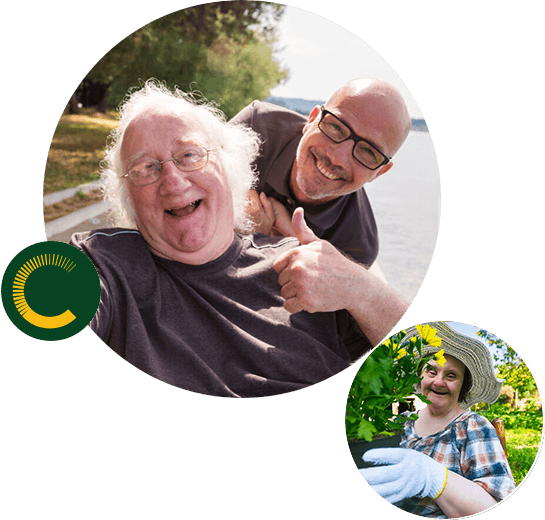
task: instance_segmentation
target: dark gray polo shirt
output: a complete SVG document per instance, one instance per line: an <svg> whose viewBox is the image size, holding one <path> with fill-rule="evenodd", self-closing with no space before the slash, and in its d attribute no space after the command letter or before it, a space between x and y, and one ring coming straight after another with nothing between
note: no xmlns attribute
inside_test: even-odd
<svg viewBox="0 0 545 520"><path fill-rule="evenodd" d="M291 193L288 183L296 153L307 118L293 111L266 102L254 101L231 120L236 123L243 123L249 126L260 135L262 142L259 156L256 162L259 179L258 191L275 198L284 204L291 213L299 205ZM340 197L324 211L312 215L307 212L305 216L309 226L319 238L325 239L358 262L370 267L378 255L378 240L377 227L370 203L363 187L354 193Z"/></svg>

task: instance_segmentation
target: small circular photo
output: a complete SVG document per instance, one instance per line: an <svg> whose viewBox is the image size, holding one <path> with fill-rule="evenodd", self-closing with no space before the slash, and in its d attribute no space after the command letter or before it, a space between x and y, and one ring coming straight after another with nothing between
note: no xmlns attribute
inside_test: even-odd
<svg viewBox="0 0 545 520"><path fill-rule="evenodd" d="M369 486L387 501L401 509L415 515L438 518L459 518L485 511L511 495L522 482L533 466L541 440L543 421L542 403L536 383L525 363L510 345L490 332L473 326L454 322L432 322L414 326L395 334L378 346L363 363L354 380L347 400L346 415L346 431L349 448L357 467Z"/></svg>

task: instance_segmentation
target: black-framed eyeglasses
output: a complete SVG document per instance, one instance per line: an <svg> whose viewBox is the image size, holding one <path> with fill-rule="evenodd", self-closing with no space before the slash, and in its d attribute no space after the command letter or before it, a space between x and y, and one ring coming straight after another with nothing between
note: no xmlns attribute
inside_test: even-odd
<svg viewBox="0 0 545 520"><path fill-rule="evenodd" d="M338 144L351 139L355 142L352 151L353 157L362 165L371 170L375 170L389 162L391 158L387 156L379 150L371 143L355 134L348 124L329 111L322 104L321 108L321 117L318 126L322 133L334 142Z"/></svg>
<svg viewBox="0 0 545 520"><path fill-rule="evenodd" d="M172 161L179 170L185 172L194 171L203 168L208 162L210 152L219 148L209 149L202 147L189 147L175 153L171 158L161 161L155 160L151 160L139 163L132 167L127 174L121 176L120 178L128 177L136 186L146 186L154 183L160 178L162 171L162 165L167 162Z"/></svg>

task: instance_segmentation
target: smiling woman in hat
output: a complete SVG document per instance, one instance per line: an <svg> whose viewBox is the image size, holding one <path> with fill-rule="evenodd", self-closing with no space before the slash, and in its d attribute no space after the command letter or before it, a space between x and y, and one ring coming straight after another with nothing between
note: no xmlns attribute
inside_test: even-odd
<svg viewBox="0 0 545 520"><path fill-rule="evenodd" d="M370 450L364 457L365 461L384 465L360 470L371 486L382 496L406 511L423 516L441 518L453 518L475 514L491 507L511 493L515 486L506 457L493 427L487 419L467 409L472 405L481 402L494 403L500 395L502 382L496 378L490 352L481 342L457 333L442 321L429 324L437 329L437 335L441 340L441 347L423 346L423 355L443 349L445 360L443 365L432 359L422 375L421 392L430 401L418 414L417 420L407 420L400 448ZM406 341L418 333L416 328L407 329Z"/></svg>

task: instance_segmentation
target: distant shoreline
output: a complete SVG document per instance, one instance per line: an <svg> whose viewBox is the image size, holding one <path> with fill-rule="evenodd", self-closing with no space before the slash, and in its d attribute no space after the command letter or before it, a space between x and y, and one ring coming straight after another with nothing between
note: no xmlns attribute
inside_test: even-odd
<svg viewBox="0 0 545 520"><path fill-rule="evenodd" d="M268 97L263 101L287 108L305 116L309 115L315 106L323 105L326 101L318 100L307 100L296 98ZM426 123L424 119L419 119L411 118L411 130L416 131L429 131Z"/></svg>

